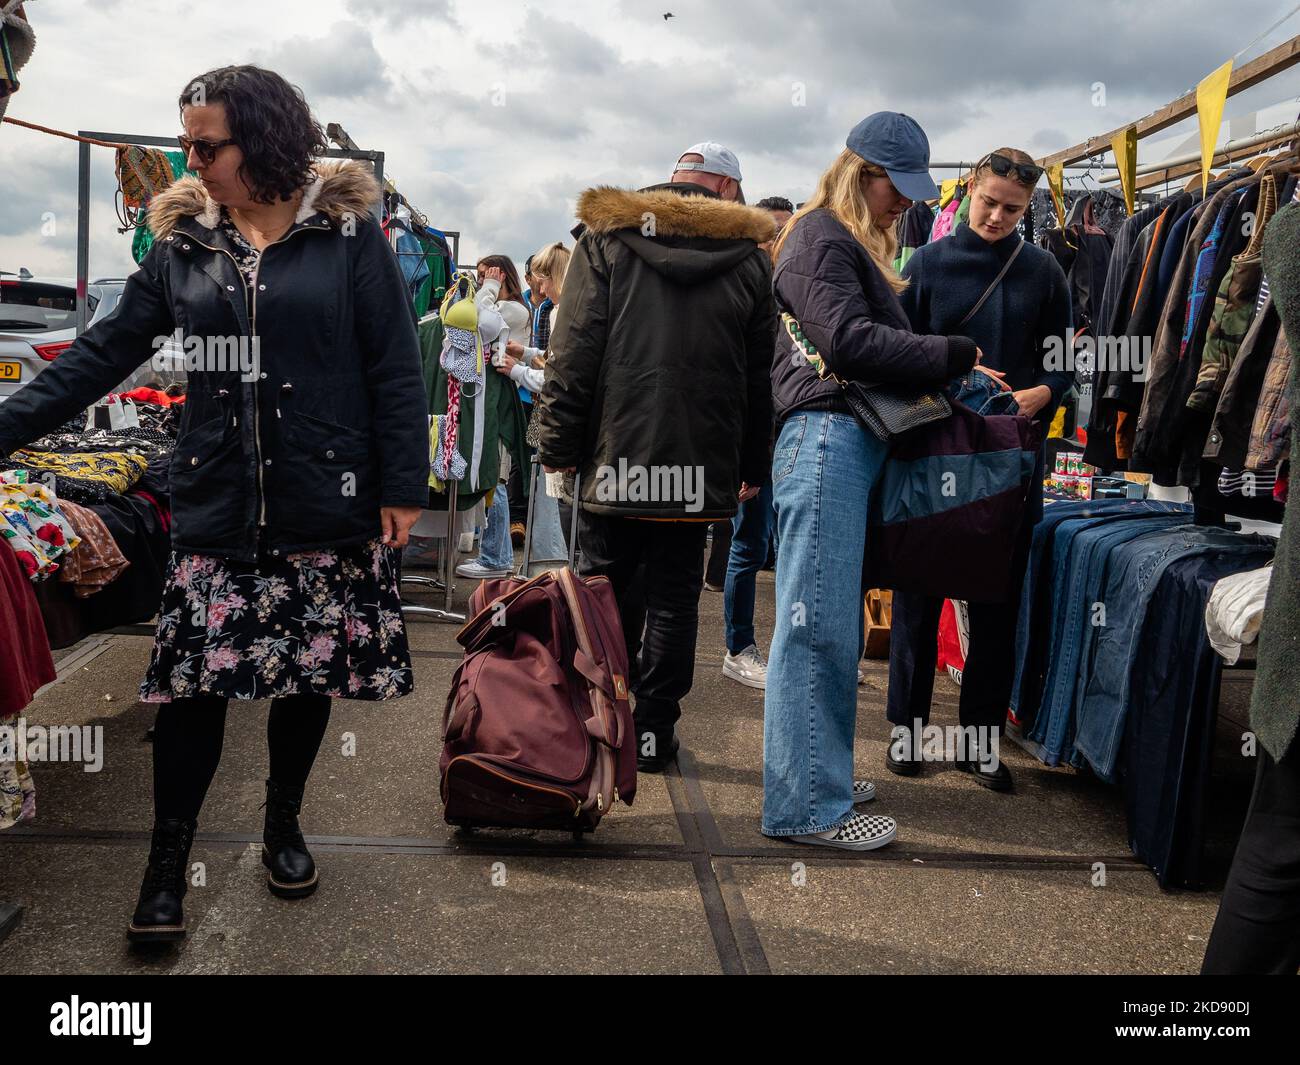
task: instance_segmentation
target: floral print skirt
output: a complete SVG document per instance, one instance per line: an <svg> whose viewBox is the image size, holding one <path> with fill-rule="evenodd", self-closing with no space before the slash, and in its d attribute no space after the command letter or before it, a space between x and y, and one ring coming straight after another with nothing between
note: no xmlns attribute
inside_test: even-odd
<svg viewBox="0 0 1300 1065"><path fill-rule="evenodd" d="M396 553L375 540L363 545L290 554L276 559L263 553L255 564L197 554L173 554L170 559L153 651L139 697L145 702L161 702L201 695L253 700L308 693L363 700L382 700L406 695L413 689L413 674L400 599Z"/></svg>

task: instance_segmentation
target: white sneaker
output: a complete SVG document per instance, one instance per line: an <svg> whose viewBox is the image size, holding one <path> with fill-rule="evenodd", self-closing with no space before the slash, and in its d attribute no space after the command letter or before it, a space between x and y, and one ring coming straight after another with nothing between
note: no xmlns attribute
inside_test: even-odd
<svg viewBox="0 0 1300 1065"><path fill-rule="evenodd" d="M855 812L838 828L819 833L786 837L792 841L859 851L877 849L895 840L897 827L895 820L891 817L861 814Z"/></svg>
<svg viewBox="0 0 1300 1065"><path fill-rule="evenodd" d="M455 569L455 573L459 576L474 579L500 578L510 576L510 569L489 567L476 559L459 564Z"/></svg>
<svg viewBox="0 0 1300 1065"><path fill-rule="evenodd" d="M767 665L764 657L755 644L751 645L735 655L729 653L724 656L722 671L724 675L743 685L759 689L765 689Z"/></svg>
<svg viewBox="0 0 1300 1065"><path fill-rule="evenodd" d="M872 801L876 798L876 789L874 783L864 780L854 780L852 787L852 801L855 805L866 803Z"/></svg>
<svg viewBox="0 0 1300 1065"><path fill-rule="evenodd" d="M860 668L857 671L857 682L859 686L865 685L866 681L866 672Z"/></svg>

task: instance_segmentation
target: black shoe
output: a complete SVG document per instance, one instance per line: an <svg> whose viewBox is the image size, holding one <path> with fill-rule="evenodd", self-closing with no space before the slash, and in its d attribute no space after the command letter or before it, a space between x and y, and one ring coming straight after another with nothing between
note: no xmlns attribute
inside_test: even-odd
<svg viewBox="0 0 1300 1065"><path fill-rule="evenodd" d="M639 773L654 774L662 773L675 759L680 746L678 738L673 734L667 753L650 756L638 756L637 767Z"/></svg>
<svg viewBox="0 0 1300 1065"><path fill-rule="evenodd" d="M893 757L892 744L887 749L885 763L887 769L894 774L902 776L915 776L919 774L921 769L921 760L908 757L900 759Z"/></svg>
<svg viewBox="0 0 1300 1065"><path fill-rule="evenodd" d="M183 939L186 933L182 903L188 885L187 872L189 854L196 829L196 821L171 820L156 821L153 830L149 860L135 911L127 931L128 941L140 945L171 942Z"/></svg>
<svg viewBox="0 0 1300 1065"><path fill-rule="evenodd" d="M999 761L992 770L985 770L980 760L958 760L956 764L958 769L964 772L971 773L979 784L991 790L1004 792L1012 790L1013 784L1011 774L1005 765Z"/></svg>
<svg viewBox="0 0 1300 1065"><path fill-rule="evenodd" d="M292 789L268 780L262 861L268 870L268 887L273 894L283 898L299 898L312 894L318 886L318 875L314 861L305 844L298 821L304 789Z"/></svg>

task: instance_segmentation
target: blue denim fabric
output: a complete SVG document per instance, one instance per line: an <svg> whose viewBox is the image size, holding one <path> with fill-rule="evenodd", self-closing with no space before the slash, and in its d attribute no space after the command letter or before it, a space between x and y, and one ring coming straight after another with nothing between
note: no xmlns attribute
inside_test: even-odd
<svg viewBox="0 0 1300 1065"><path fill-rule="evenodd" d="M1103 601L1104 582L1111 550L1132 540L1187 523L1187 514L1155 515L1123 512L1099 517L1066 520L1059 525L1053 543L1053 586L1064 591L1057 596L1057 607L1052 617L1052 652L1045 678L1043 703L1027 736L1043 745L1037 756L1049 765L1057 765L1072 752L1076 702L1082 664L1087 662L1097 627L1094 623L1094 605Z"/></svg>
<svg viewBox="0 0 1300 1065"><path fill-rule="evenodd" d="M1146 514L1183 514L1190 522L1193 512L1190 505L1160 501L1114 500L1055 502L1045 508L1033 531L1030 558L1022 589L1015 653L1016 668L1010 704L1023 726L1031 725L1037 715L1043 690L1043 682L1053 649L1049 619L1054 616L1056 596L1065 592L1056 590L1052 582L1053 541L1059 524L1073 518L1130 513L1139 516Z"/></svg>
<svg viewBox="0 0 1300 1065"><path fill-rule="evenodd" d="M1267 564L1273 556L1269 549L1231 548L1181 559L1169 564L1151 599L1137 648L1119 765L1123 773L1129 840L1133 853L1153 869L1161 886L1204 887L1203 858L1210 804L1210 773L1216 733L1218 680L1223 661L1209 645L1204 622L1205 607L1215 583L1223 577Z"/></svg>
<svg viewBox="0 0 1300 1065"><path fill-rule="evenodd" d="M1173 562L1226 549L1258 553L1261 548L1271 548L1272 540L1211 527L1183 526L1120 545L1112 554L1105 586L1106 625L1097 633L1091 669L1078 704L1075 746L1102 779L1114 781L1116 760L1123 734L1133 674L1143 671L1135 657L1149 602L1163 574Z"/></svg>
<svg viewBox="0 0 1300 1065"><path fill-rule="evenodd" d="M539 476L536 487L537 496L533 504L532 521L533 525L530 547L530 557L535 560L554 560L567 559L566 535L562 527L559 509L559 500L546 494L544 479Z"/></svg>
<svg viewBox="0 0 1300 1065"><path fill-rule="evenodd" d="M499 484L495 490L492 505L487 508L486 525L482 534L478 562L484 566L497 569L513 569L514 559L510 535L510 527L508 495L505 485Z"/></svg>
<svg viewBox="0 0 1300 1065"><path fill-rule="evenodd" d="M1002 415L1019 413L1019 407L1012 392L1001 388L991 376L977 370L973 370L954 380L949 384L949 395L978 414L985 415Z"/></svg>
<svg viewBox="0 0 1300 1065"><path fill-rule="evenodd" d="M781 429L773 458L772 483L781 550L776 577L776 621L765 690L763 833L772 836L816 833L840 826L852 811L853 747L857 707L857 667L863 644L862 568L871 494L887 456L888 446L867 432L853 416L832 412L808 411L790 416Z"/></svg>
<svg viewBox="0 0 1300 1065"><path fill-rule="evenodd" d="M754 610L756 594L756 576L767 560L775 518L772 486L764 485L757 496L740 504L738 512L732 522L733 531L724 586L724 610L726 630L726 647L734 655L756 643L754 628Z"/></svg>

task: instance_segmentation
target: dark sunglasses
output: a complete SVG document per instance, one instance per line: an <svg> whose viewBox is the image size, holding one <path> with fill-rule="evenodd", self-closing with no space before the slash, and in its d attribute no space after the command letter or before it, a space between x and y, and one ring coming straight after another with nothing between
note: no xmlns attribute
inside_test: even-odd
<svg viewBox="0 0 1300 1065"><path fill-rule="evenodd" d="M997 177L1008 177L1014 172L1022 183L1032 186L1037 183L1043 172L1043 168L1035 165L1018 163L1007 157L997 153L990 153L981 166L987 164L989 168Z"/></svg>
<svg viewBox="0 0 1300 1065"><path fill-rule="evenodd" d="M211 165L215 160L217 152L222 148L237 143L232 137L221 141L214 142L190 138L181 134L177 139L179 146L188 157L191 151L195 152L204 165Z"/></svg>

